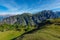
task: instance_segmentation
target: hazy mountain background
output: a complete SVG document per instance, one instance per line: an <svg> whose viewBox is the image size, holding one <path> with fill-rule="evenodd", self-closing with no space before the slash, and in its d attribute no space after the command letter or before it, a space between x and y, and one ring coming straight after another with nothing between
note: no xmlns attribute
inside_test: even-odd
<svg viewBox="0 0 60 40"><path fill-rule="evenodd" d="M0 15L0 21L1 21L5 18L12 16L14 15L9 14L5 14L7 15Z"/></svg>

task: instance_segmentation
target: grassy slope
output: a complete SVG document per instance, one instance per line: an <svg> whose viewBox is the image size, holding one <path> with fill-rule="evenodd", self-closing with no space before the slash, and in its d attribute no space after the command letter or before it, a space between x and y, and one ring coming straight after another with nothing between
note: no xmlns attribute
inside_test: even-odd
<svg viewBox="0 0 60 40"><path fill-rule="evenodd" d="M0 32L0 40L10 40L22 34L23 32L24 31L18 32L20 31L6 31L4 32Z"/></svg>
<svg viewBox="0 0 60 40"><path fill-rule="evenodd" d="M52 25L45 25L46 28L45 28L38 30L37 31L30 34L25 34L23 38L23 40L60 40L60 25L50 24ZM0 40L10 40L19 36L24 33L23 29L22 31L10 31L0 32ZM54 19L53 22L55 22ZM60 20L60 19L59 18L59 20ZM59 22L59 21L58 20L58 22Z"/></svg>
<svg viewBox="0 0 60 40"><path fill-rule="evenodd" d="M33 33L24 35L23 40L60 40L60 26L59 25L55 25L54 24L50 25L46 25L45 24L46 28L44 28Z"/></svg>
<svg viewBox="0 0 60 40"><path fill-rule="evenodd" d="M8 31L0 32L0 40L11 40L23 34L24 33L26 32L22 29L20 31L12 30ZM29 28L29 30L28 31L33 29L33 27Z"/></svg>

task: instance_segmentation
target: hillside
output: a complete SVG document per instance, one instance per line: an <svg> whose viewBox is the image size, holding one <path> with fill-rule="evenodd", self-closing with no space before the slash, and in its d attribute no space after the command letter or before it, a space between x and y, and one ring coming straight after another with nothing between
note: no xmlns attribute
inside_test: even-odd
<svg viewBox="0 0 60 40"><path fill-rule="evenodd" d="M24 13L20 15L16 15L5 18L0 22L0 36L1 36L0 40L29 40L29 39L32 40L41 40L39 39L44 40L50 40L51 37L51 40L54 40L56 37L56 40L59 40L60 36L59 35L60 28L59 30L60 26L59 28L60 24L60 19L58 15L59 14L57 14L54 12L50 10L43 10L45 11L38 12L34 14L26 13ZM53 33L52 34L52 32L53 32ZM54 33L55 33L55 34L54 35ZM41 36L40 37L40 35L41 35ZM28 36L29 36L29 37L28 38ZM32 37L32 38L31 39L31 37ZM3 38L4 38L5 39L3 39Z"/></svg>
<svg viewBox="0 0 60 40"><path fill-rule="evenodd" d="M58 19L59 18L55 19L51 19L45 20L40 23L38 24L40 25L34 26L29 26L31 25L25 26L21 26L18 24L19 25L16 24L12 25L8 24L10 25L6 24L0 25L0 36L1 36L0 40L56 40L60 40L60 18ZM4 38L5 39L3 39L3 38Z"/></svg>
<svg viewBox="0 0 60 40"><path fill-rule="evenodd" d="M60 0L0 0L0 40L60 40Z"/></svg>
<svg viewBox="0 0 60 40"><path fill-rule="evenodd" d="M60 20L60 19L55 19L55 20L54 19L50 20L50 22L48 22L48 24L47 23L45 25L42 26L41 27L40 29L37 29L37 30L33 31L32 32L30 31L30 32L25 33L25 34L19 37L16 38L14 40L60 40L60 23L59 23L60 21L56 21L56 20ZM52 21L54 21L52 22ZM50 23L51 22L51 24ZM56 22L55 21L56 21ZM54 23L53 23L54 22Z"/></svg>
<svg viewBox="0 0 60 40"><path fill-rule="evenodd" d="M27 34L24 35L22 39L23 40L60 40L60 24L59 26L57 25L51 24L53 25L47 25L49 26L44 25L48 28L44 28L35 32ZM19 40L18 38L17 40Z"/></svg>

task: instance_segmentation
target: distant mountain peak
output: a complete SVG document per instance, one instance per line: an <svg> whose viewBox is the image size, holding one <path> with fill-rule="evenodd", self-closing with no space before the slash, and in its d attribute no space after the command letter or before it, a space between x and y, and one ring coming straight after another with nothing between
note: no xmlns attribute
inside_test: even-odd
<svg viewBox="0 0 60 40"><path fill-rule="evenodd" d="M48 19L54 18L58 18L58 15L54 12L50 10L43 10L45 11L38 12L35 14L28 13L24 13L19 15L11 16L7 18L6 17L3 21L9 24L19 23L21 25L28 25L28 24L32 25L36 25L42 21Z"/></svg>

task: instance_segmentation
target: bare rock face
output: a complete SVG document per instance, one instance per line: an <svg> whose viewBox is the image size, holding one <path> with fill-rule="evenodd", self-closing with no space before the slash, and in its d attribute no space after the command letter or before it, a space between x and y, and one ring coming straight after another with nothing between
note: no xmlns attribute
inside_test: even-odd
<svg viewBox="0 0 60 40"><path fill-rule="evenodd" d="M36 25L42 21L47 19L54 18L58 18L58 17L55 12L54 12L50 10L46 10L39 12L35 14L25 13L24 13L20 15L11 16L7 18L6 17L3 21L7 23L7 24L11 24L18 23L21 25Z"/></svg>

